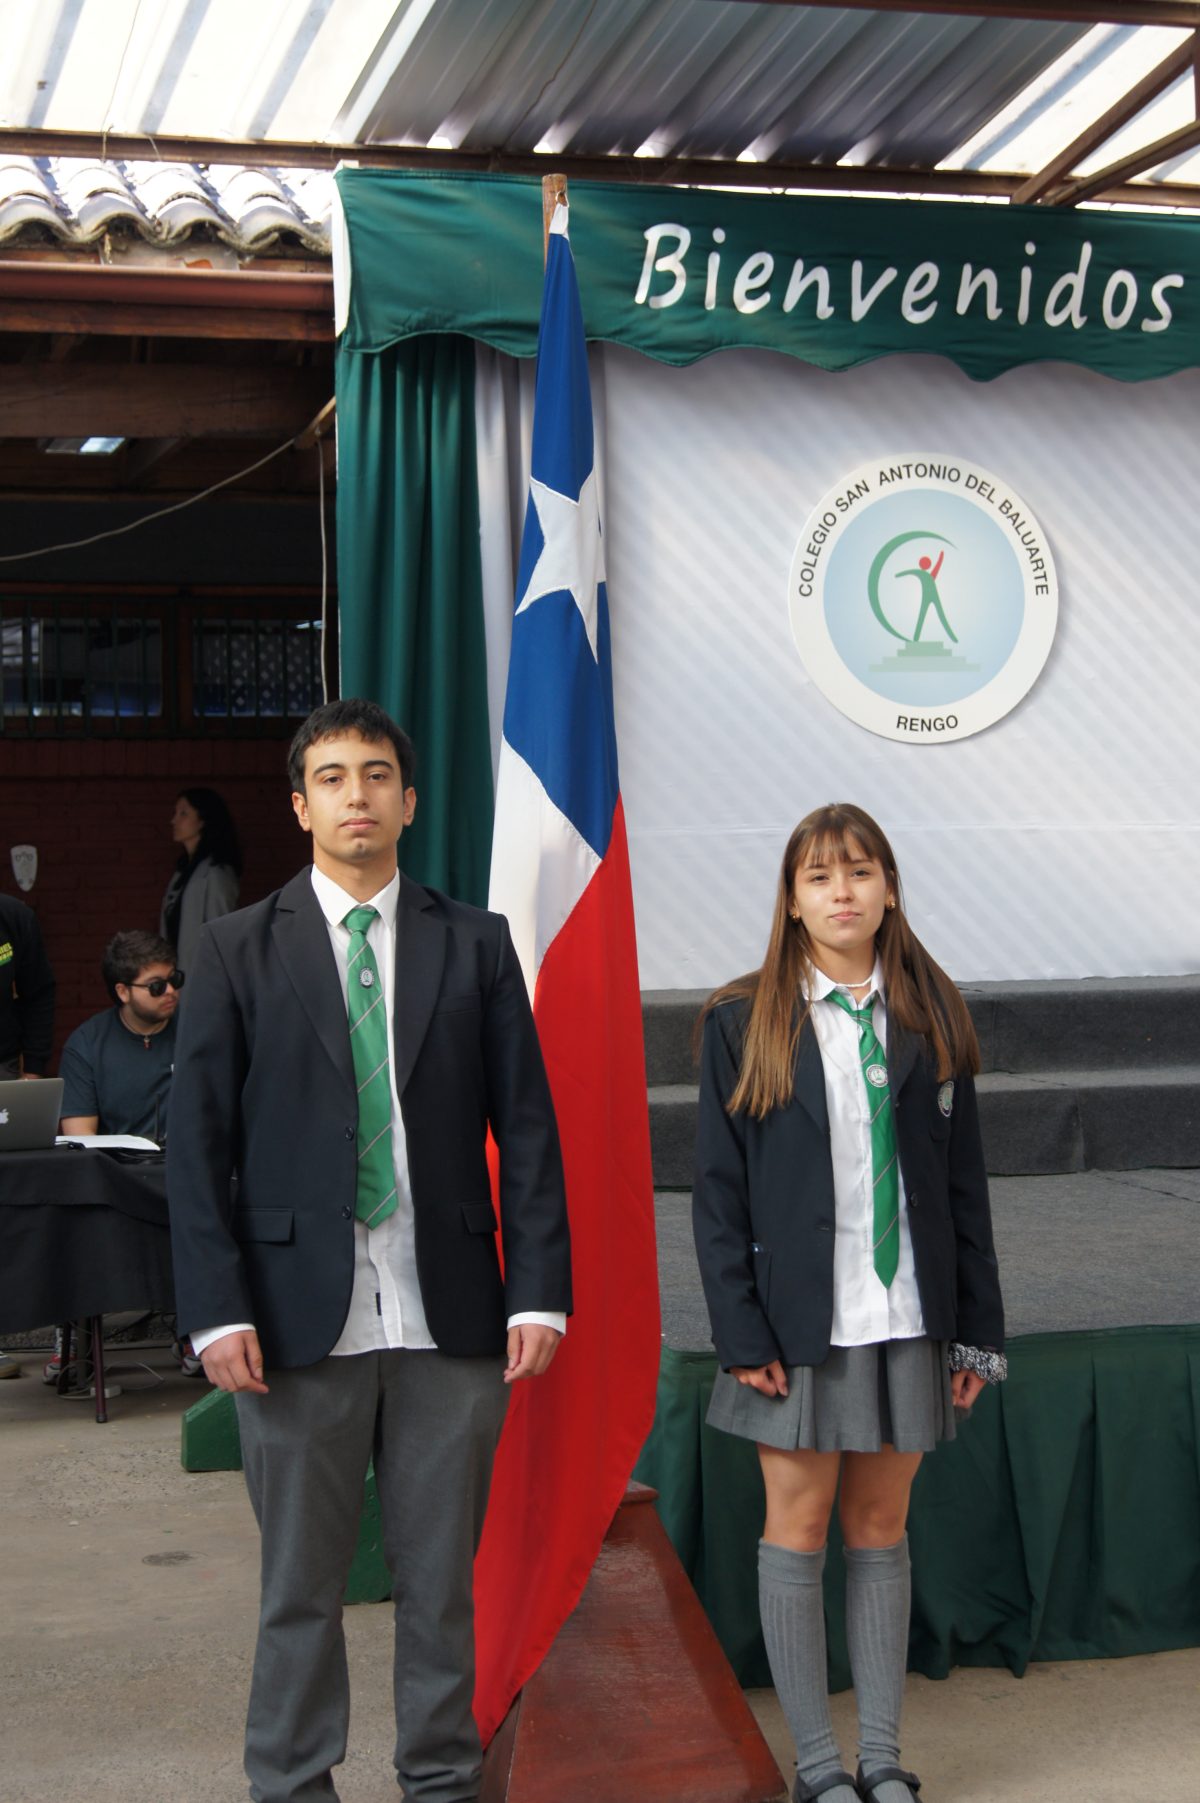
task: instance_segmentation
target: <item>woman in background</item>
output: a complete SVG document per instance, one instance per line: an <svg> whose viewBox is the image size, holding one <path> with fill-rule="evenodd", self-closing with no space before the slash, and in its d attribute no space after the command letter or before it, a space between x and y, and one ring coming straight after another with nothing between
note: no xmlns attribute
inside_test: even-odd
<svg viewBox="0 0 1200 1803"><path fill-rule="evenodd" d="M173 837L180 850L177 864L164 896L159 932L175 947L176 963L186 972L191 963L200 930L205 923L237 908L243 862L239 838L225 801L216 791L205 787L191 787L178 794L171 821Z"/></svg>

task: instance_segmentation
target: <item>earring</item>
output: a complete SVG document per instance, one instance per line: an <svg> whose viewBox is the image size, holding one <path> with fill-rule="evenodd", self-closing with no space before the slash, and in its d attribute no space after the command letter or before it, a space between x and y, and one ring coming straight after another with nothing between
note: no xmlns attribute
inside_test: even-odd
<svg viewBox="0 0 1200 1803"><path fill-rule="evenodd" d="M793 923L798 923L800 917L799 916L798 912L789 911L789 917Z"/></svg>
<svg viewBox="0 0 1200 1803"><path fill-rule="evenodd" d="M889 898L886 902L885 906L887 911L892 911L895 909L896 905L894 898Z"/></svg>

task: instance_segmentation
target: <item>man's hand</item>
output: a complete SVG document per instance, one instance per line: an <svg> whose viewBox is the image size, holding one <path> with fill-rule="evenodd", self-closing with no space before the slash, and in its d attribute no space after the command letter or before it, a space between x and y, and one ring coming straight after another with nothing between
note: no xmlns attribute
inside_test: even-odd
<svg viewBox="0 0 1200 1803"><path fill-rule="evenodd" d="M38 1073L27 1071L21 1071L22 1080L31 1081L38 1081L43 1080L42 1073Z"/></svg>
<svg viewBox="0 0 1200 1803"><path fill-rule="evenodd" d="M976 1373L967 1369L952 1373L951 1380L952 1401L955 1408L969 1410L978 1396L986 1386L985 1380Z"/></svg>
<svg viewBox="0 0 1200 1803"><path fill-rule="evenodd" d="M232 1393L243 1392L268 1394L268 1387L263 1381L263 1359L257 1334L252 1330L235 1332L225 1335L208 1346L201 1356L205 1373L211 1383L221 1390Z"/></svg>
<svg viewBox="0 0 1200 1803"><path fill-rule="evenodd" d="M508 1363L504 1375L504 1383L509 1384L519 1379L541 1375L549 1368L563 1336L551 1327L533 1323L522 1323L509 1329L507 1340Z"/></svg>
<svg viewBox="0 0 1200 1803"><path fill-rule="evenodd" d="M767 1397L786 1397L788 1390L786 1372L780 1361L776 1360L761 1368L731 1367L731 1373L741 1384L751 1387Z"/></svg>

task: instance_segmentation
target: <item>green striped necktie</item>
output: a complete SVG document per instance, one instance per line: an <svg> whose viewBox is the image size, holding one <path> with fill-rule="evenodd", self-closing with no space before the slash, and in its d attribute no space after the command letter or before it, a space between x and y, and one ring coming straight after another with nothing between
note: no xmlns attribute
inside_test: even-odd
<svg viewBox="0 0 1200 1803"><path fill-rule="evenodd" d="M393 1155L387 1016L383 987L367 935L371 923L379 917L376 908L360 905L350 910L342 921L350 933L347 961L348 1012L353 1062L358 1098L358 1151L356 1216L372 1229L395 1212L397 1201Z"/></svg>
<svg viewBox="0 0 1200 1803"><path fill-rule="evenodd" d="M874 995L856 1009L847 996L835 991L827 997L853 1020L859 1029L859 1058L867 1093L871 1140L873 1179L873 1264L882 1284L889 1287L898 1269L899 1239L899 1169L894 1117L884 1051L872 1022Z"/></svg>

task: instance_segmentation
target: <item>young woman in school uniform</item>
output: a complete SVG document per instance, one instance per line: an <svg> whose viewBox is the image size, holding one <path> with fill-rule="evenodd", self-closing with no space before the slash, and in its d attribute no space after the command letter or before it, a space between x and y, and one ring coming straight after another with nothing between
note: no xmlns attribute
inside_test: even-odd
<svg viewBox="0 0 1200 1803"><path fill-rule="evenodd" d="M973 1077L979 1066L978 1042L962 996L917 940L905 917L896 862L881 828L859 808L843 803L817 809L798 825L786 846L763 968L718 990L704 1016L694 1222L700 1268L720 1366L708 1415L710 1425L757 1442L766 1493L766 1521L759 1547L760 1611L772 1676L797 1747L796 1803L914 1803L920 1781L900 1766L899 1721L906 1669L910 1589L906 1523L910 1489L922 1455L955 1433L955 1413L968 1410L985 1383L1004 1377L1003 1318ZM828 1713L822 1583L827 1527L836 1496L845 1543L849 1651L858 1708L858 1776L844 1771Z"/></svg>

